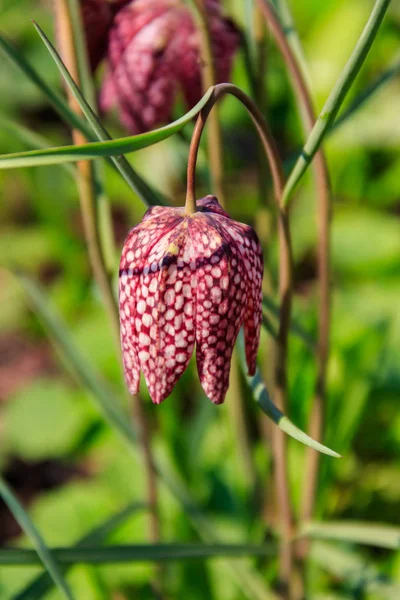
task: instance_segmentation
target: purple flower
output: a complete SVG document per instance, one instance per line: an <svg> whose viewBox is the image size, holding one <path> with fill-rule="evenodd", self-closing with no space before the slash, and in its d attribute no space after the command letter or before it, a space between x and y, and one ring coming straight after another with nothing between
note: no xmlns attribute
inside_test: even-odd
<svg viewBox="0 0 400 600"><path fill-rule="evenodd" d="M83 25L86 35L86 39L89 59L92 70L94 71L100 62L105 56L107 52L108 34L112 24L114 14L111 4L105 0L80 0Z"/></svg>
<svg viewBox="0 0 400 600"><path fill-rule="evenodd" d="M263 264L262 251L256 234L250 226L232 220L212 195L197 201L197 212L185 216L183 208L153 207L146 212L142 222L130 231L124 245L120 265L119 289L121 340L126 381L132 395L138 392L140 373L142 369L153 402L158 404L167 397L188 365L196 343L197 366L201 384L207 396L217 405L223 402L228 388L232 352L240 327L244 325L246 356L249 374L255 373L262 315L261 309Z"/></svg>
<svg viewBox="0 0 400 600"><path fill-rule="evenodd" d="M182 0L133 0L121 8L116 15L109 33L108 50L108 73L100 95L100 107L106 111L117 105L123 123L133 133L145 132L160 124L171 120L174 101L180 88L189 109L198 102L202 96L200 53L200 34L195 25L191 12ZM231 21L223 17L221 8L218 0L206 0L209 18L218 82L229 80L233 57L239 43L238 31Z"/></svg>

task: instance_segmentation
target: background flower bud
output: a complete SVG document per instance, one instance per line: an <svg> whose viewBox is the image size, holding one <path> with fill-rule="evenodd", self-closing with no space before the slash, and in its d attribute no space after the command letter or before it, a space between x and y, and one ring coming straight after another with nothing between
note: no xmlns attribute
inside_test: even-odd
<svg viewBox="0 0 400 600"><path fill-rule="evenodd" d="M108 63L108 74L101 91L100 104L103 111L117 106L123 123L133 133L145 132L164 122L171 120L172 109L178 90L182 91L189 109L201 98L200 33L197 29L190 11L183 1L177 0L134 0L119 10L115 17L109 35L107 59ZM238 31L231 21L223 17L220 4L215 0L206 0L218 82L229 80L233 57L239 43Z"/></svg>
<svg viewBox="0 0 400 600"><path fill-rule="evenodd" d="M81 0L82 21L86 36L87 44L87 48L90 64L93 71L95 70L99 63L105 56L107 52L108 36L109 31L112 24L114 14L111 3L104 0Z"/></svg>

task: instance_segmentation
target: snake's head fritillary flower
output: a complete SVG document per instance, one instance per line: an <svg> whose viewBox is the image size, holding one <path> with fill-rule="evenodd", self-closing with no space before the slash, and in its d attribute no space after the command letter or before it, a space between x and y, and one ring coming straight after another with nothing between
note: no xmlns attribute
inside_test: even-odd
<svg viewBox="0 0 400 600"><path fill-rule="evenodd" d="M144 374L152 400L157 404L167 397L188 365L195 346L198 372L201 384L207 396L217 405L223 402L228 388L232 352L240 327L244 326L247 365L250 376L255 373L262 315L261 311L263 262L261 247L255 232L250 226L234 221L221 207L215 197L209 196L197 201L197 211L187 216L182 208L153 207L147 211L141 223L130 231L124 245L120 264L119 291L121 336L125 375L130 392L134 394L138 393L140 369Z"/></svg>
<svg viewBox="0 0 400 600"><path fill-rule="evenodd" d="M108 74L102 88L100 99L101 108L105 111L117 106L123 124L133 133L145 132L160 124L171 120L174 101L180 88L190 109L200 100L202 94L200 54L200 33L197 29L190 10L183 0L133 0L121 8L115 16L109 35L108 50ZM228 81L234 54L240 42L238 31L231 21L224 18L219 0L205 0L207 9L218 83Z"/></svg>
<svg viewBox="0 0 400 600"><path fill-rule="evenodd" d="M114 14L112 4L106 0L81 0L80 4L83 24L86 36L88 54L91 67L93 72L107 53L108 38L108 34L112 24Z"/></svg>

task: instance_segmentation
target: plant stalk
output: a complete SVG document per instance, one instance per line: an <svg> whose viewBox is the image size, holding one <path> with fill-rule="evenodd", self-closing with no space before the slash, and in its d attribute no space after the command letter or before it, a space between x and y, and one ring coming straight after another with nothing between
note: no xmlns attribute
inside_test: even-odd
<svg viewBox="0 0 400 600"><path fill-rule="evenodd" d="M301 153L294 166L286 183L282 201L287 206L297 185L311 163L322 142L333 123L348 92L364 62L372 45L389 6L391 0L376 0L373 9L352 53L334 86L305 144Z"/></svg>
<svg viewBox="0 0 400 600"><path fill-rule="evenodd" d="M197 154L202 132L211 109L218 100L226 94L234 95L247 109L260 136L268 160L273 182L274 197L278 213L279 265L280 324L277 339L277 347L274 380L275 401L279 409L285 410L287 393L287 364L288 336L290 327L292 299L292 252L290 231L287 210L283 204L284 178L282 164L274 141L262 114L249 96L232 84L219 84L213 87L213 92L198 117L190 146L187 179L189 197L195 197L195 170ZM277 500L279 506L282 538L280 552L280 582L282 590L282 597L287 598L292 562L292 546L291 539L293 531L286 457L286 440L283 432L278 428L274 428L273 439Z"/></svg>
<svg viewBox="0 0 400 600"><path fill-rule="evenodd" d="M96 210L96 196L94 175L92 165L89 161L81 161L77 163L78 179L78 186L81 204L81 209L89 258L95 279L101 291L117 344L118 352L120 348L118 308L112 287L112 283L108 275L101 249L101 243ZM133 399L140 437L145 469L147 477L147 495L150 508L150 537L153 542L159 541L159 521L157 507L157 492L156 473L153 465L151 443L148 425L141 404L141 398L137 395ZM58 0L55 4L55 17L61 52L64 61L76 84L80 87L80 76L69 4L69 0ZM80 115L81 111L80 107L72 92L68 88L67 92L69 105L74 112ZM86 139L80 131L73 130L72 134L75 145L85 143Z"/></svg>
<svg viewBox="0 0 400 600"><path fill-rule="evenodd" d="M77 182L79 193L84 231L91 267L97 284L101 292L111 324L113 335L119 349L119 323L118 312L114 295L111 288L104 260L102 255L96 215L96 199L94 181L93 165L88 161L78 161L77 166ZM54 3L55 18L60 48L65 62L75 81L79 86L80 77L77 56L74 41L74 35L70 13L68 0L59 0ZM81 108L68 88L66 91L70 108L77 114L81 116ZM86 137L79 131L75 129L72 132L72 138L75 145L87 143Z"/></svg>
<svg viewBox="0 0 400 600"><path fill-rule="evenodd" d="M326 375L329 350L330 306L330 234L331 196L328 169L326 159L321 148L316 154L313 163L317 194L318 244L318 270L319 288L318 317L319 322L317 351L316 355L317 371L316 391L310 418L309 435L318 441L322 440L324 419L324 408L326 401ZM304 130L306 135L310 134L316 120L310 93L304 75L305 67L297 36L292 37L292 46L290 43L270 1L266 0L259 0L259 4L289 72L298 103ZM312 449L308 449L306 455L306 464L304 482L304 490L301 514L302 520L309 520L313 513L319 466L319 454ZM290 12L285 0L279 0L279 5L293 31L293 26Z"/></svg>
<svg viewBox="0 0 400 600"><path fill-rule="evenodd" d="M211 87L217 83L217 77L208 15L204 0L194 0L197 16L197 23L200 35L202 85L204 94ZM213 187L220 203L223 208L226 202L223 184L223 167L222 136L220 123L217 109L209 116L209 128L207 137L208 149L208 155Z"/></svg>

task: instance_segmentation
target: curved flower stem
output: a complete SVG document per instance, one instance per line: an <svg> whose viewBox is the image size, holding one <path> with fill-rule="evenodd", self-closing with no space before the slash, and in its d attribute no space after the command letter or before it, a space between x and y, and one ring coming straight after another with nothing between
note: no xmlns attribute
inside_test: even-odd
<svg viewBox="0 0 400 600"><path fill-rule="evenodd" d="M197 15L197 20L200 36L200 44L202 59L202 81L203 93L217 82L217 78L208 15L204 0L194 0L193 3L195 7ZM223 185L223 170L222 139L221 128L217 112L215 111L210 115L209 122L209 131L207 139L209 160L213 186L220 203L223 208L225 205L225 197Z"/></svg>
<svg viewBox="0 0 400 600"><path fill-rule="evenodd" d="M316 153L313 165L315 175L317 191L318 229L318 257L319 301L318 306L319 318L318 344L316 357L317 365L317 375L316 392L312 409L309 432L310 436L321 442L323 430L325 397L326 393L326 376L329 348L330 308L330 232L331 198L328 169L323 151L321 149ZM294 46L290 46L282 26L275 12L274 8L269 0L259 0L259 4L291 76L293 87L297 96L303 124L306 135L310 134L315 122L315 116L309 91L303 72L302 55L297 36L293 38ZM307 451L304 484L304 491L302 509L302 519L307 521L311 518L314 506L319 464L319 454L311 449ZM291 24L291 16L285 0L280 0L279 5L285 12L287 19Z"/></svg>
<svg viewBox="0 0 400 600"><path fill-rule="evenodd" d="M195 196L195 171L198 148L207 117L215 103L226 94L234 95L247 109L260 136L268 161L272 177L274 196L278 214L279 260L279 277L280 321L277 339L274 384L274 392L276 404L281 410L285 410L287 391L287 363L288 335L290 327L292 299L292 254L291 239L287 211L283 203L282 197L284 186L284 179L282 165L274 140L262 114L249 96L245 94L242 90L231 84L224 83L214 86L212 94L198 117L190 146L187 176L188 193L187 198L187 207ZM280 576L284 597L288 588L292 562L292 518L286 461L286 438L281 430L274 428L273 435L273 446L275 465L276 488L280 513L282 536L280 559Z"/></svg>
<svg viewBox="0 0 400 600"><path fill-rule="evenodd" d="M189 151L187 174L187 205L195 195L195 174L197 155L202 133L208 116L216 102L227 94L233 95L246 107L260 136L269 164L272 178L275 202L279 210L283 209L282 197L284 182L283 170L275 142L265 121L264 117L253 101L248 95L235 85L227 83L221 83L212 87L212 92L207 102L197 117L196 125L193 133Z"/></svg>
<svg viewBox="0 0 400 600"><path fill-rule="evenodd" d="M93 166L89 161L81 161L77 163L78 177L78 186L81 204L81 209L89 258L95 280L101 291L106 308L116 340L118 349L120 348L118 307L113 293L112 284L108 275L102 251L96 211L96 196ZM153 542L159 541L159 522L157 510L157 497L156 474L153 464L149 430L139 396L133 398L138 425L147 479L151 524L150 534ZM59 42L61 53L68 69L78 86L80 85L80 76L76 51L69 2L72 0L59 0L55 5L55 17ZM78 103L68 87L67 91L69 104L74 113L81 114L81 110ZM86 139L80 131L72 130L73 141L76 145L85 143Z"/></svg>

